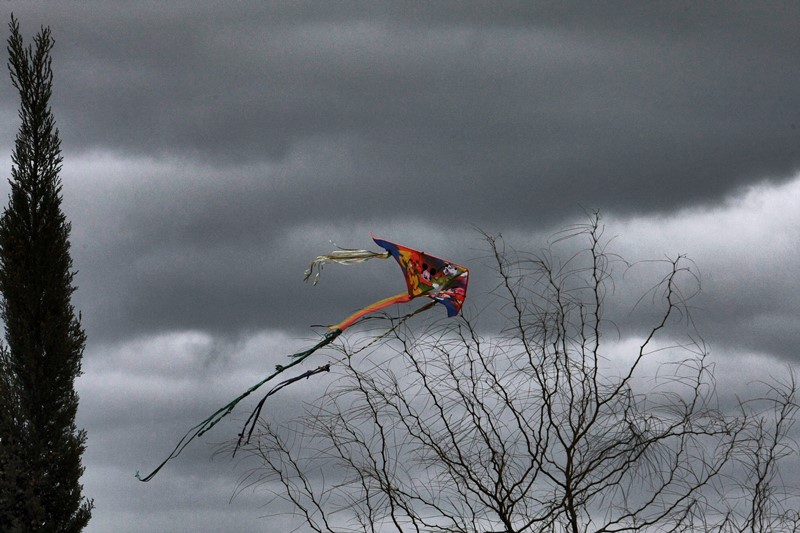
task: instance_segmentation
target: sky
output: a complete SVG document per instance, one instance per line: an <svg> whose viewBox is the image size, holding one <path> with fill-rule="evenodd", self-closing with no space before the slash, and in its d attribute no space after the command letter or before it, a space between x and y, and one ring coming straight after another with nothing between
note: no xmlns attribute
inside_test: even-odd
<svg viewBox="0 0 800 533"><path fill-rule="evenodd" d="M371 248L370 233L471 267L470 296L463 312L478 317L495 283L480 231L501 235L514 249L536 251L556 232L599 210L615 252L632 261L687 255L700 275L702 291L693 302L695 322L715 361L719 381L745 393L752 381L800 366L800 289L796 283L800 264L800 4L793 2L347 2L174 2L2 2L0 12L7 21L14 12L27 43L44 24L55 37L53 110L63 143L63 207L71 223L76 290L73 300L88 335L79 390L78 424L88 432L83 491L97 504L87 531L270 531L264 493L243 491L231 499L249 465L213 452L236 435L241 419L217 427L146 485L132 477L159 464L186 430L265 375L286 354L309 345L321 332L310 325L334 323L361 306L404 289L401 276L384 263L327 268L316 288L302 282L308 260L334 247ZM9 80L0 85L0 151L8 177L19 102ZM297 410L307 393L286 391L271 407L278 418Z"/></svg>

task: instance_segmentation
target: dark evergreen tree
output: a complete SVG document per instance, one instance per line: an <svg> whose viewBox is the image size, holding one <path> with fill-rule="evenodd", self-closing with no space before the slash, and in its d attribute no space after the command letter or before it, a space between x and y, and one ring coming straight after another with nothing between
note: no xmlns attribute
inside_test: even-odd
<svg viewBox="0 0 800 533"><path fill-rule="evenodd" d="M4 321L6 344L0 351L0 400L3 412L0 419L0 531L80 532L89 521L94 503L83 496L80 481L86 434L75 425L78 397L74 389L74 380L81 372L81 363L86 337L71 302L74 286L69 237L70 225L61 209L61 182L59 177L62 161L59 135L49 101L52 91L51 53L53 42L49 28L42 28L35 38L33 46L24 47L17 20L12 16L8 41L9 67L12 83L19 93L21 125L16 137L12 160L9 203L0 220L0 316Z"/></svg>

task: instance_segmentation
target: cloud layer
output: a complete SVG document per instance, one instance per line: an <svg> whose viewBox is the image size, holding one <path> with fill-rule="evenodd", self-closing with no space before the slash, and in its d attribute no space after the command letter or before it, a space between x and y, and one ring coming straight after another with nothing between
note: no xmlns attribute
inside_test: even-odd
<svg viewBox="0 0 800 533"><path fill-rule="evenodd" d="M396 267L387 263L327 268L318 287L301 283L307 261L333 246L370 247L369 232L469 265L473 273L466 312L482 316L489 331L497 324L484 306L495 281L477 228L503 235L510 247L537 252L563 226L583 221L583 210L601 209L614 250L632 261L687 254L702 277L695 319L715 358L742 370L719 370L732 383L746 383L747 372L797 363L797 250L800 204L800 6L794 2L698 5L625 3L575 4L456 2L413 4L390 2L238 2L235 6L179 1L167 4L77 3L6 4L0 10L8 19L12 7L29 42L39 25L50 25L55 38L53 107L64 145L64 207L73 224L72 244L79 288L74 297L89 334L81 392L80 424L89 431L85 492L98 501L90 531L263 529L258 495L247 493L225 508L241 471L226 461L207 462L213 446L192 448L155 484L139 486L132 473L158 460L180 434L272 368L279 356L303 346L319 332L309 325L335 323L356 308L404 289ZM17 123L17 97L9 83L0 86L0 151L10 154ZM630 288L615 294L621 309L631 307L648 282L636 269L626 273ZM303 398L288 394L275 403L276 414L290 413ZM239 430L233 422L210 437L222 442ZM621 319L636 330L647 318L624 312Z"/></svg>

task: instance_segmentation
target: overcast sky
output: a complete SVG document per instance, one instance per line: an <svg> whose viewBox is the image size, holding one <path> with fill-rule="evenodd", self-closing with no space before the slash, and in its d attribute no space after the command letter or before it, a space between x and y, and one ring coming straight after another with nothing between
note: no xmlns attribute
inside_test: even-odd
<svg viewBox="0 0 800 533"><path fill-rule="evenodd" d="M263 494L246 492L228 503L245 466L210 457L217 444L233 437L239 426L222 424L146 485L132 477L158 464L183 432L262 377L284 354L306 346L319 333L309 325L335 323L358 307L403 290L400 274L386 264L328 268L316 288L301 281L308 260L331 249L330 240L344 247L370 248L369 232L456 261L473 269L466 312L476 315L493 283L477 228L502 235L518 249L535 249L560 227L585 220L585 210L600 209L615 251L633 260L688 254L703 277L696 319L723 376L745 385L752 373L800 363L800 289L798 285L800 215L800 5L796 2L523 2L81 2L55 1L0 3L4 21L14 12L28 43L41 25L50 26L55 39L53 108L62 139L64 208L73 225L72 248L79 288L74 297L89 337L80 389L79 424L89 432L84 492L97 503L88 531L265 531ZM0 86L0 150L9 176L19 100L8 80ZM274 408L296 409L289 391Z"/></svg>

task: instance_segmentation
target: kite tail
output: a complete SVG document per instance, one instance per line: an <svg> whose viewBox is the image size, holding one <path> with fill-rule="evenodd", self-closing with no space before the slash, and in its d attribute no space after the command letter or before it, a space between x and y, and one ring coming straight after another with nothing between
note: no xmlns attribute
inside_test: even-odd
<svg viewBox="0 0 800 533"><path fill-rule="evenodd" d="M285 380L274 386L261 400L254 409L244 424L233 452L234 456L241 447L249 443L258 421L262 410L265 403L268 398L282 389L302 379L306 379L317 374L330 371L331 363L327 363L297 376ZM407 314L395 322L393 326L382 333L367 344L351 354L347 355L348 357L366 349L393 332L401 325L414 316L431 308L436 305L437 301L432 301L414 311ZM393 297L382 301L387 302L397 297ZM332 331L342 331L339 328ZM381 302L377 302L372 307ZM249 432L247 428L249 424Z"/></svg>
<svg viewBox="0 0 800 533"><path fill-rule="evenodd" d="M315 369L310 370L292 378L282 381L271 389L261 400L245 422L242 431L238 436L238 440L233 452L234 456L242 444L248 444L256 426L259 417L266 400L272 395L284 388L302 379L306 379L317 374L330 371L331 364L328 363ZM245 441L245 431L249 425L251 425Z"/></svg>
<svg viewBox="0 0 800 533"><path fill-rule="evenodd" d="M323 265L328 263L349 264L361 263L374 258L387 259L391 256L389 252L374 252L369 250L349 249L341 249L333 251L329 254L317 256L310 264L305 273L304 281L308 281L313 276L313 285L317 284ZM316 274L313 273L316 267Z"/></svg>
<svg viewBox="0 0 800 533"><path fill-rule="evenodd" d="M355 323L362 317L398 303L408 303L413 297L406 292L405 292L378 301L354 313L338 324L329 327L329 331L343 331Z"/></svg>
<svg viewBox="0 0 800 533"><path fill-rule="evenodd" d="M338 329L333 329L325 333L322 340L310 349L289 356L294 360L286 365L275 365L275 372L265 378L251 387L246 391L223 407L219 409L206 419L187 431L167 458L145 477L141 477L137 470L135 477L142 482L146 482L152 479L168 461L179 456L189 443L196 438L201 436L213 427L233 410L238 403L260 387L286 370L300 363L317 350L329 344L343 332ZM280 391L281 386L275 387Z"/></svg>

